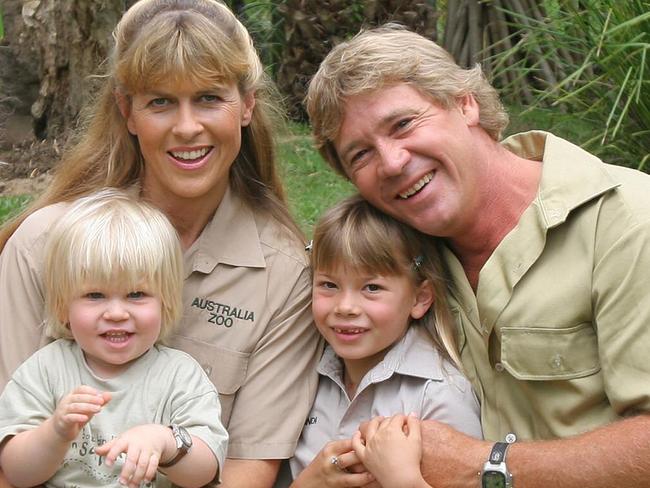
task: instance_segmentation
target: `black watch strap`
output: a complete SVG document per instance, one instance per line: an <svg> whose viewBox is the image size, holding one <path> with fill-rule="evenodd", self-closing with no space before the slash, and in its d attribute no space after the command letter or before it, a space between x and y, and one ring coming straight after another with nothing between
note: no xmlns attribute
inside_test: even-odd
<svg viewBox="0 0 650 488"><path fill-rule="evenodd" d="M507 450L510 444L506 442L496 442L493 446L489 458L489 463L497 465L505 461Z"/></svg>

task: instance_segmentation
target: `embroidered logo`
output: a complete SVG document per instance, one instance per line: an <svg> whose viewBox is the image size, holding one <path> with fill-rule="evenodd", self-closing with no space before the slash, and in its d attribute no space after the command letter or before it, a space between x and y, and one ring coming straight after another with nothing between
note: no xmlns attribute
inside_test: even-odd
<svg viewBox="0 0 650 488"><path fill-rule="evenodd" d="M195 297L192 302L191 306L200 309L205 310L208 314L207 322L228 328L234 326L234 318L243 321L249 321L254 324L254 312L245 309L224 304L204 298Z"/></svg>

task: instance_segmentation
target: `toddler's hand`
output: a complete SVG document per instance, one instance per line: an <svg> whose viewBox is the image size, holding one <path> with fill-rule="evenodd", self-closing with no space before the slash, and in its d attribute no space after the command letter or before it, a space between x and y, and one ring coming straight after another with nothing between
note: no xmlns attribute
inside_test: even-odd
<svg viewBox="0 0 650 488"><path fill-rule="evenodd" d="M93 416L99 412L104 405L110 401L110 393L102 392L88 386L83 385L78 387L70 393L62 398L56 408L52 418L52 424L56 433L62 438L67 441L71 441L75 439L83 427Z"/></svg>
<svg viewBox="0 0 650 488"><path fill-rule="evenodd" d="M124 465L121 471L119 480L120 484L133 488L139 487L142 482L151 482L155 478L158 465L167 445L172 445L173 437L169 427L157 424L149 424L134 427L123 433L118 437L95 449L98 455L106 457L106 463L109 467L114 464L118 456L122 453L126 453Z"/></svg>

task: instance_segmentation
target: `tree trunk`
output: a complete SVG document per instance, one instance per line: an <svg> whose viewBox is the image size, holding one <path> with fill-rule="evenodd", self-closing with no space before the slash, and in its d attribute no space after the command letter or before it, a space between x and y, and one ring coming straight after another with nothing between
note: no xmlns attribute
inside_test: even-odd
<svg viewBox="0 0 650 488"><path fill-rule="evenodd" d="M284 0L276 6L283 16L284 36L284 44L277 74L277 81L281 90L288 98L289 110L292 117L305 120L306 116L302 104L308 81L316 71L321 61L333 46L358 32L361 27L367 28L391 21L399 22L427 37L435 40L437 35L436 27L437 15L435 0Z"/></svg>
<svg viewBox="0 0 650 488"><path fill-rule="evenodd" d="M63 133L74 124L80 109L90 93L88 76L98 72L98 67L108 54L112 30L129 2L124 0L27 0L5 0L4 7L6 37L1 60L3 65L0 92L0 99L6 94L28 101L33 119L34 135L39 138L54 137ZM36 90L22 90L12 78L27 81L27 86L38 86Z"/></svg>

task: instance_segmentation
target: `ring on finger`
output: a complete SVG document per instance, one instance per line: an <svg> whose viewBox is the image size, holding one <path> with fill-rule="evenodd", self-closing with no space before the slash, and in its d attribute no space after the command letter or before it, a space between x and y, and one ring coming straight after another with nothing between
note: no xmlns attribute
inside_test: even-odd
<svg viewBox="0 0 650 488"><path fill-rule="evenodd" d="M334 465L337 468L341 471L346 473L349 471L348 470L340 465L340 461L338 457L336 456L332 456L330 459L330 464Z"/></svg>

